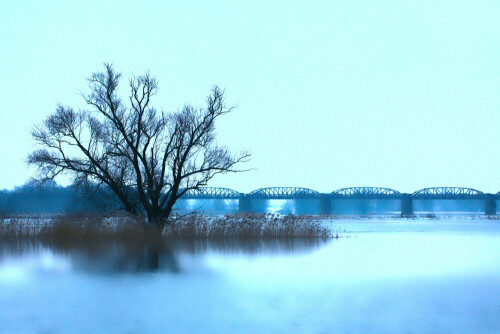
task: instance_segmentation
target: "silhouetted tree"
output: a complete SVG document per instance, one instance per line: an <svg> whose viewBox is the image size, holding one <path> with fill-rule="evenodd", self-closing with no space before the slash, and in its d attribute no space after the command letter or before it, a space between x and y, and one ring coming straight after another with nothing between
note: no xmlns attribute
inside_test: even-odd
<svg viewBox="0 0 500 334"><path fill-rule="evenodd" d="M95 73L88 79L90 94L81 94L90 109L77 111L70 107L59 105L54 113L32 131L32 136L41 148L28 155L28 163L37 167L37 179L50 180L63 173L70 173L78 185L105 185L114 192L125 210L132 213L146 213L150 223L163 224L170 215L175 202L187 191L206 185L215 175L228 172L237 172L236 165L249 159L247 151L233 154L225 147L218 145L215 140L215 120L234 109L224 104L224 92L215 85L208 97L206 108L195 108L187 104L181 111L169 113L160 112L150 104L158 89L157 80L148 73L132 77L129 82L130 94L128 107L118 96L117 89L121 76L110 64L105 64L105 71Z"/></svg>

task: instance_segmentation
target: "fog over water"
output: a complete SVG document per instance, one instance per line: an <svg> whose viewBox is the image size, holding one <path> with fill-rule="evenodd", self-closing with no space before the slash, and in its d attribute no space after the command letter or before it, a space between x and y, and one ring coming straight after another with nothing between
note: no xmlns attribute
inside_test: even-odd
<svg viewBox="0 0 500 334"><path fill-rule="evenodd" d="M417 220L412 221L346 220L332 223L339 227L353 232L344 234L345 238L328 241L313 239L236 241L232 240L181 242L160 245L107 243L96 245L1 241L0 256L0 332L36 332L43 331L56 333L117 332L185 332L189 333L254 332L282 333L286 332L313 333L347 332L357 333L374 332L420 332L489 333L500 331L500 225L497 221Z"/></svg>
<svg viewBox="0 0 500 334"><path fill-rule="evenodd" d="M401 199L330 199L331 215L401 215ZM459 199L413 199L413 206L414 214L419 215L431 214L442 215L482 215L485 211L485 204L484 199L467 199L463 200ZM250 208L254 212L263 213L268 212L286 214L306 214L319 215L321 211L319 199L253 199ZM184 213L194 211L212 214L221 214L234 213L238 211L238 200L208 199L190 199L186 200L179 200L175 207L180 212Z"/></svg>
<svg viewBox="0 0 500 334"><path fill-rule="evenodd" d="M77 190L74 186L62 187L52 183L42 187L31 184L27 184L12 191L0 191L0 214L19 213L52 213L89 211L94 212L114 210L118 207L113 195L108 190L104 189L89 196ZM335 198L331 197L329 201L330 206L329 210L332 215L401 215L401 199L377 199ZM421 215L447 215L452 214L467 215L480 215L485 213L485 199L420 199L416 198L412 200L414 214ZM245 210L260 213L268 212L286 214L302 214L317 215L322 213L320 196L311 198L279 199L251 198L249 206ZM240 211L239 199L198 199L179 199L174 207L176 212L184 214L194 211L207 214L231 214ZM500 200L496 200L497 207L500 207Z"/></svg>

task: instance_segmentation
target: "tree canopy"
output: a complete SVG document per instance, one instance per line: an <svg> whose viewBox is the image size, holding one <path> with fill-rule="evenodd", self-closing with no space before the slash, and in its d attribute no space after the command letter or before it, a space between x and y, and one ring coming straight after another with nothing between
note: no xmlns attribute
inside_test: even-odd
<svg viewBox="0 0 500 334"><path fill-rule="evenodd" d="M158 81L147 72L139 76L132 76L129 81L129 96L126 104L118 95L117 90L122 75L109 64L105 64L105 71L94 73L88 80L89 92L81 95L88 107L78 111L69 106L58 105L55 112L32 131L32 136L40 147L28 156L28 163L37 167L37 180L52 180L61 174L70 174L77 185L86 186L93 185L97 187L104 185L114 192L123 209L132 213L147 213L149 223L163 224L171 214L174 203L186 192L206 185L217 174L242 171L236 166L250 158L249 152L231 153L228 147L217 144L215 133L215 122L221 116L231 112L234 108L225 106L223 90L215 85L206 99L206 108L196 108L188 104L176 112L163 112L155 108L151 102L158 90Z"/></svg>

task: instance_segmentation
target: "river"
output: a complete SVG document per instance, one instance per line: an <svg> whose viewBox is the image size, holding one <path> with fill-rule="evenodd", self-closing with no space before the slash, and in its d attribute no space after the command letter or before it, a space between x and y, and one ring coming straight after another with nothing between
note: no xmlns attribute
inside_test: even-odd
<svg viewBox="0 0 500 334"><path fill-rule="evenodd" d="M344 231L339 239L251 240L186 241L159 245L110 243L71 245L28 241L0 240L0 333L352 333L500 333L500 221L476 220L383 220L371 219L338 221L331 223Z"/></svg>

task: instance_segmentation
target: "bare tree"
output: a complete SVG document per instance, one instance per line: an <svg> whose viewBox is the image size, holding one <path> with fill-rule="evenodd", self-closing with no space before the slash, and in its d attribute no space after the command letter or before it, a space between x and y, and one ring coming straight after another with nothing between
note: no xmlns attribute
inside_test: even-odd
<svg viewBox="0 0 500 334"><path fill-rule="evenodd" d="M151 99L156 95L158 88L157 80L148 73L140 76L134 76L129 80L130 93L128 106L118 97L117 89L121 76L110 64L105 64L105 72L94 73L89 79L90 94L81 94L88 106L88 110L76 111L72 108L61 105L39 126L32 131L32 136L41 147L28 156L28 163L37 167L37 179L50 180L63 173L71 174L77 184L85 185L94 184L98 187L104 185L113 191L125 210L132 213L146 213L150 223L163 224L171 214L175 202L186 192L206 185L215 175L228 172L237 172L236 165L249 159L250 155L246 152L232 153L224 146L219 146L215 140L215 120L234 109L224 104L224 92L215 85L208 97L206 108L195 108L187 104L181 111L168 113L158 111L151 104Z"/></svg>

